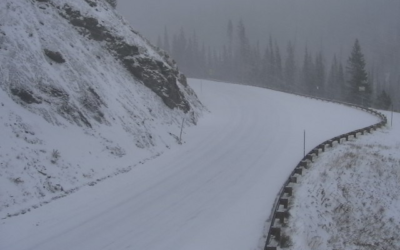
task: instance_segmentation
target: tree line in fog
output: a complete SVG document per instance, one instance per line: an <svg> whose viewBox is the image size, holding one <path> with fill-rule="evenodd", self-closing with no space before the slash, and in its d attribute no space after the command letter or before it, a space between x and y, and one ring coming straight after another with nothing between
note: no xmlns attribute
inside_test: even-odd
<svg viewBox="0 0 400 250"><path fill-rule="evenodd" d="M356 40L352 45L352 52L344 61L335 55L331 58L326 58L323 50L314 50L306 46L302 51L296 51L295 41L289 41L285 44L278 43L271 35L267 44L254 43L248 38L243 20L235 24L230 20L224 33L224 44L219 48L208 46L197 35L195 31L188 34L182 29L177 33L171 36L165 27L164 33L158 37L157 46L163 49L174 58L180 68L188 77L217 80L251 85L308 95L354 103L360 105L385 109L391 108L392 102L390 93L376 76L380 73L368 66L361 48L360 41Z"/></svg>

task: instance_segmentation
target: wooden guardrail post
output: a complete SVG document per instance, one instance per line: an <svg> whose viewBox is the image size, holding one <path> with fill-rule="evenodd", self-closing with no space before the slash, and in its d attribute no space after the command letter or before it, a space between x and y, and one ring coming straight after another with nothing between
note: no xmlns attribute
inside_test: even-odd
<svg viewBox="0 0 400 250"><path fill-rule="evenodd" d="M280 198L279 201L279 205L283 205L286 210L288 208L289 200L288 198Z"/></svg>

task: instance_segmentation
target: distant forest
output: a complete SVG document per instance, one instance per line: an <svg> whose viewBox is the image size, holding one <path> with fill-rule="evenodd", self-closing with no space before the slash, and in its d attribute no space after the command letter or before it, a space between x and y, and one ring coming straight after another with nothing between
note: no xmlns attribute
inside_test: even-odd
<svg viewBox="0 0 400 250"><path fill-rule="evenodd" d="M235 24L229 21L225 30L222 34L225 42L223 46L218 48L209 46L197 36L196 31L187 34L182 28L178 34L170 35L166 27L164 33L158 37L157 46L167 52L177 63L179 67L188 77L217 80L263 87L284 91L354 103L360 105L388 110L394 108L400 111L400 102L395 100L399 100L400 94L400 71L393 82L387 83L388 73L384 71L382 63L366 62L362 51L362 41L357 41L353 44L348 44L349 48L353 47L353 54L357 43L360 62L351 62L353 55L349 55L343 59L339 58L335 55L331 58L326 58L324 51L306 47L297 52L295 41L289 41L285 44L279 44L275 38L271 35L267 44L262 44L250 41L246 33L245 25L242 20ZM400 58L400 49L396 51L382 51L385 55L389 54L393 57ZM354 80L354 67L361 67L361 73Z"/></svg>

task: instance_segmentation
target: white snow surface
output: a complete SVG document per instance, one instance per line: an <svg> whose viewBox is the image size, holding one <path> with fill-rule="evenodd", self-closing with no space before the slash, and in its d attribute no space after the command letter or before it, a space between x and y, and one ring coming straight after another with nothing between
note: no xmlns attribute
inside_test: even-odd
<svg viewBox="0 0 400 250"><path fill-rule="evenodd" d="M89 17L95 18L113 34L123 40L128 44L137 46L140 52L138 56L163 62L167 68L173 67L166 57L160 56L152 46L136 32L104 1L97 1L97 7L90 7L88 1L66 0L39 1L21 0L1 0L0 5L0 212L3 217L8 214L14 214L76 190L85 185L92 185L100 180L128 171L144 161L155 157L177 144L182 119L186 118L186 126L191 126L193 122L182 110L168 108L156 94L131 75L124 67L106 48L104 44L82 35L61 15L65 4ZM19 87L42 99L41 103L26 104L10 92L11 87ZM191 112L196 117L201 115L202 107L195 96L178 82L191 107ZM65 60L62 64L55 63L43 53L44 49L60 52ZM74 120L79 120L78 110L90 123L92 128ZM88 98L89 88L99 98ZM95 112L88 111L87 106L91 107ZM55 91L56 95L47 94ZM77 112L67 111L73 109Z"/></svg>
<svg viewBox="0 0 400 250"><path fill-rule="evenodd" d="M400 216L399 212L400 204L400 114L393 114L393 128L391 124L391 114L387 111L388 125L372 134L368 134L327 151L318 158L309 170L305 172L294 190L294 198L290 206L290 215L287 228L284 233L290 236L291 240L289 249L298 250L323 250L344 249L353 250L386 249L400 249Z"/></svg>
<svg viewBox="0 0 400 250"><path fill-rule="evenodd" d="M0 211L0 249L15 250L61 250L65 249L86 250L111 249L187 250L256 249L261 248L265 222L270 214L275 198L283 183L303 155L303 130L307 131L307 151L327 139L377 122L378 118L355 109L340 105L305 98L259 88L200 80L190 79L189 83L209 110L195 127L184 128L183 145L176 145L160 156L137 165L128 172L107 179L92 186L85 186L76 192L20 215L8 217L5 211ZM110 160L109 152L96 151L96 158L81 162L81 166L91 166ZM71 140L81 143L81 135L72 128L64 129L63 141L59 142L60 147ZM1 194L22 184L17 180L11 181L2 180L0 186ZM2 126L3 136L11 145L21 143L10 133L11 128ZM136 161L135 151L126 150L126 154L121 161L128 165ZM61 159L75 158L79 151L61 149ZM37 127L50 137L55 131L47 127ZM20 110L19 115L24 118L32 116L28 111ZM123 137L124 133L113 132L115 137ZM10 164L18 163L20 159L9 159ZM7 123L7 117L3 117L1 124ZM21 170L20 174L23 180L25 172ZM30 150L19 154L30 154ZM100 147L93 141L93 147ZM1 151L6 147L2 142Z"/></svg>

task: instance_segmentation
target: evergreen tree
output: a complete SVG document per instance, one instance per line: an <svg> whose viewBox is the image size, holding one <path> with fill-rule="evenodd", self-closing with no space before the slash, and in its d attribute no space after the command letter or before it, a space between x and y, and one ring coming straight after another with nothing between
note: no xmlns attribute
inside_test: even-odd
<svg viewBox="0 0 400 250"><path fill-rule="evenodd" d="M172 56L176 61L179 65L180 64L180 60L179 56L180 52L179 44L177 35L175 34L174 34L172 39L171 52Z"/></svg>
<svg viewBox="0 0 400 250"><path fill-rule="evenodd" d="M323 57L322 52L319 52L316 57L315 59L315 63L314 80L316 92L315 92L317 96L324 97L325 95L325 77L326 73L324 60Z"/></svg>
<svg viewBox="0 0 400 250"><path fill-rule="evenodd" d="M228 51L226 45L223 45L221 60L221 70L222 70L221 74L227 79L229 74L229 60Z"/></svg>
<svg viewBox="0 0 400 250"><path fill-rule="evenodd" d="M274 56L275 62L274 66L275 72L275 81L278 88L285 89L285 87L283 83L283 79L282 77L283 73L282 68L282 61L279 47L276 41L275 40L275 45Z"/></svg>
<svg viewBox="0 0 400 250"><path fill-rule="evenodd" d="M207 64L206 51L204 42L203 41L202 46L199 55L198 59L199 63L199 76L207 78Z"/></svg>
<svg viewBox="0 0 400 250"><path fill-rule="evenodd" d="M249 71L249 42L246 34L246 30L244 24L242 20L240 20L238 24L237 30L238 40L238 49L237 58L234 59L238 62L238 70L237 70L239 74L238 78L240 82L244 82L248 79Z"/></svg>
<svg viewBox="0 0 400 250"><path fill-rule="evenodd" d="M384 90L383 89L377 97L375 103L376 108L385 110L389 110L390 109L392 105L392 101L390 95Z"/></svg>
<svg viewBox="0 0 400 250"><path fill-rule="evenodd" d="M185 33L183 28L181 27L177 42L177 48L176 48L178 53L178 57L177 59L180 64L184 64L188 63L185 61L185 56L187 48L187 41Z"/></svg>
<svg viewBox="0 0 400 250"><path fill-rule="evenodd" d="M370 91L368 84L368 76L365 67L366 65L363 53L361 51L361 47L357 38L353 46L352 51L347 63L347 71L349 76L348 83L348 101L353 102L360 105L367 105L366 100L368 99L368 95Z"/></svg>
<svg viewBox="0 0 400 250"><path fill-rule="evenodd" d="M334 99L336 100L341 98L341 88L339 84L339 66L336 55L334 55L334 56L329 73L327 81L326 93L326 97L329 99Z"/></svg>
<svg viewBox="0 0 400 250"><path fill-rule="evenodd" d="M313 60L312 59L312 55L308 52L308 48L306 46L303 64L302 73L302 89L305 94L314 96L316 93L315 76L314 78L315 73L315 69Z"/></svg>
<svg viewBox="0 0 400 250"><path fill-rule="evenodd" d="M346 98L344 94L345 92L345 87L346 83L344 69L342 62L339 61L338 65L337 78L337 85L339 86L338 91L338 99L341 100L345 100L345 98Z"/></svg>
<svg viewBox="0 0 400 250"><path fill-rule="evenodd" d="M194 56L193 43L192 38L189 38L187 42L186 52L184 54L184 64L181 66L184 66L184 68L182 68L185 73L189 75L193 75L194 65L193 66Z"/></svg>
<svg viewBox="0 0 400 250"><path fill-rule="evenodd" d="M228 50L229 56L233 57L232 56L233 51L233 38L234 36L233 31L234 33L233 29L233 25L231 20L229 20L227 29L228 45Z"/></svg>
<svg viewBox="0 0 400 250"><path fill-rule="evenodd" d="M267 87L271 85L269 74L269 64L270 58L269 60L270 54L270 52L268 46L265 50L263 57L261 60L261 72L260 74L261 80L265 87Z"/></svg>
<svg viewBox="0 0 400 250"><path fill-rule="evenodd" d="M164 31L163 44L163 49L168 52L172 52L171 50L169 38L167 29L168 28L164 27Z"/></svg>
<svg viewBox="0 0 400 250"><path fill-rule="evenodd" d="M257 42L255 46L251 50L249 61L249 67L250 71L249 80L253 85L255 85L259 86L261 83L260 77L261 65L260 53L259 42Z"/></svg>
<svg viewBox="0 0 400 250"><path fill-rule="evenodd" d="M163 49L164 49L161 39L161 38L158 34L157 43L157 47Z"/></svg>
<svg viewBox="0 0 400 250"><path fill-rule="evenodd" d="M192 36L192 62L191 64L193 68L192 72L193 76L198 77L201 75L201 57L199 49L199 45L197 35L195 30L194 29Z"/></svg>
<svg viewBox="0 0 400 250"><path fill-rule="evenodd" d="M214 78L215 69L214 66L213 56L210 45L209 47L208 45L207 51L206 68L207 71L206 72L208 77L212 79Z"/></svg>
<svg viewBox="0 0 400 250"><path fill-rule="evenodd" d="M233 77L235 72L234 65L235 65L234 62L233 47L234 35L233 25L231 20L229 20L227 28L227 32L228 46L227 48L225 61L227 72L227 80L233 80Z"/></svg>
<svg viewBox="0 0 400 250"><path fill-rule="evenodd" d="M276 88L276 68L275 70L276 61L275 56L273 42L272 37L270 34L269 41L268 58L269 60L267 64L267 72L269 80L271 86L275 86Z"/></svg>
<svg viewBox="0 0 400 250"><path fill-rule="evenodd" d="M293 44L292 44L290 40L287 46L287 56L285 61L284 74L284 78L289 90L292 90L295 84L296 70L295 56L295 52Z"/></svg>

